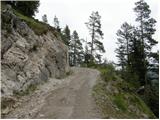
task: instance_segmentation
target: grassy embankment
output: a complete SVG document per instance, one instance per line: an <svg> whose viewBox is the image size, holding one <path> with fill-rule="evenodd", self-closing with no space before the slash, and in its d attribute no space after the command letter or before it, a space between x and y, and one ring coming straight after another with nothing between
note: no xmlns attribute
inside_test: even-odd
<svg viewBox="0 0 160 120"><path fill-rule="evenodd" d="M93 90L93 95L98 106L102 112L104 118L136 118L156 118L152 111L149 108L135 92L136 91L134 85L127 82L120 78L116 73L114 68L112 64L108 64L104 67L105 66L96 66L95 68L99 70L101 73L101 78L94 87Z"/></svg>
<svg viewBox="0 0 160 120"><path fill-rule="evenodd" d="M40 35L45 34L49 31L53 32L55 36L56 34L56 37L59 33L55 30L55 28L50 26L50 25L45 23L33 18L34 17L29 17L22 14L21 13L21 12L13 8L12 9L13 13L20 19L25 22L26 22L29 27L36 33L34 34ZM6 10L6 4L3 2L1 2L1 10L2 12L5 8Z"/></svg>

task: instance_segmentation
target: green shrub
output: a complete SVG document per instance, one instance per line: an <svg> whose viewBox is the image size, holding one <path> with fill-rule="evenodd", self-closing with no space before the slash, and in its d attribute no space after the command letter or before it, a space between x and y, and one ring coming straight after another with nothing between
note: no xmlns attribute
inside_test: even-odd
<svg viewBox="0 0 160 120"><path fill-rule="evenodd" d="M87 65L87 67L92 68L97 68L98 67L97 63L96 65L94 61L90 61Z"/></svg>
<svg viewBox="0 0 160 120"><path fill-rule="evenodd" d="M125 101L124 96L123 94L119 94L115 96L114 95L113 101L120 110L125 111L127 110L127 106L125 105L127 105Z"/></svg>
<svg viewBox="0 0 160 120"><path fill-rule="evenodd" d="M101 73L101 77L104 81L108 82L106 81L112 80L116 80L115 71L114 67L111 65L107 65L106 67L100 68L99 69Z"/></svg>
<svg viewBox="0 0 160 120"><path fill-rule="evenodd" d="M121 90L125 92L135 92L136 91L135 87L131 84L123 80L121 81L119 81L116 85L117 89Z"/></svg>

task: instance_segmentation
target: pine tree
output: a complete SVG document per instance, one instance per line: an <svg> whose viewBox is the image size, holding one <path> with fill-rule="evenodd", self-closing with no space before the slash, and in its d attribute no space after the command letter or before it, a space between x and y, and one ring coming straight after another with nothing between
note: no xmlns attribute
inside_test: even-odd
<svg viewBox="0 0 160 120"><path fill-rule="evenodd" d="M40 4L40 2L38 1L8 1L7 3L11 4L12 8L13 7L20 12L25 15L31 17L35 16L35 12L38 12L38 8Z"/></svg>
<svg viewBox="0 0 160 120"><path fill-rule="evenodd" d="M99 64L103 63L102 62L102 55L98 54L96 54L95 57L97 59L96 63Z"/></svg>
<svg viewBox="0 0 160 120"><path fill-rule="evenodd" d="M126 64L125 51L125 46L123 44L123 40L122 42L119 38L118 41L120 43L116 43L118 44L118 47L115 52L117 53L116 57L118 57L118 62L120 63L116 64L121 67L122 71L124 71Z"/></svg>
<svg viewBox="0 0 160 120"><path fill-rule="evenodd" d="M132 77L136 77L137 78L131 80L136 80L132 82L138 83L136 84L138 85L137 88L141 82L140 79L141 75L140 77L141 73L140 73L143 68L142 67L143 60L141 58L141 43L138 38L139 34L138 30L136 29L138 28L134 28L133 35L132 33L130 44L130 48L129 59L129 63L130 63L128 67L127 71L130 75L129 77L131 78ZM126 78L128 79L130 78L128 78Z"/></svg>
<svg viewBox="0 0 160 120"><path fill-rule="evenodd" d="M70 47L71 43L71 39L70 30L67 24L66 26L62 32L61 34L62 38L62 39L64 42L66 46L67 44L68 48L69 59L69 63L71 66L71 45Z"/></svg>
<svg viewBox="0 0 160 120"><path fill-rule="evenodd" d="M88 45L87 38L85 42L85 46L84 49L85 47L84 56L84 62L87 66L91 61L92 57L89 50Z"/></svg>
<svg viewBox="0 0 160 120"><path fill-rule="evenodd" d="M156 116L159 118L159 51L155 52L152 52L150 55L149 64L147 73L146 78L148 82L146 86L145 87L145 99L144 99L147 104Z"/></svg>
<svg viewBox="0 0 160 120"><path fill-rule="evenodd" d="M42 17L42 21L45 23L48 23L47 16L45 13Z"/></svg>
<svg viewBox="0 0 160 120"><path fill-rule="evenodd" d="M71 66L77 66L81 64L83 59L83 49L81 41L79 38L78 33L75 31L74 30L71 38L71 43L70 47L71 45L71 50L70 55L71 53L70 58L71 62Z"/></svg>
<svg viewBox="0 0 160 120"><path fill-rule="evenodd" d="M149 106L153 111L158 118L159 112L159 102L158 95L159 97L158 87L159 89L158 83L159 75L159 70L158 72L159 66L159 53L153 53L152 50L153 46L157 45L157 41L153 39L153 33L154 35L156 29L154 28L155 26L156 20L150 17L151 10L150 12L149 5L143 0L141 0L135 3L136 7L134 8L134 12L135 10L137 16L136 21L138 22L137 27L133 27L131 34L129 36L128 47L126 41L126 37L123 37L129 32L125 31L119 31L119 32L118 36L121 38L118 38L118 47L116 50L117 53L119 58L119 63L123 64L123 65L128 67L124 68L126 71L124 78L131 81L133 80L132 84L137 85L134 87L139 87L139 85L144 86L144 91L143 98L144 100Z"/></svg>
<svg viewBox="0 0 160 120"><path fill-rule="evenodd" d="M68 46L70 45L71 35L70 34L70 30L68 26L67 24L62 33L62 38L65 44Z"/></svg>
<svg viewBox="0 0 160 120"><path fill-rule="evenodd" d="M147 84L148 80L147 82L146 77L148 62L148 58L151 52L152 47L157 44L157 41L153 39L152 35L155 33L155 28L154 28L156 21L156 20L150 17L151 10L149 9L149 5L143 0L141 0L135 3L136 7L134 8L134 12L135 10L137 16L136 20L139 24L138 29L139 34L138 39L140 42L140 53L141 51L139 58L140 56L142 60L141 62L141 66L139 71L140 75L138 76L140 76L140 80L142 85Z"/></svg>
<svg viewBox="0 0 160 120"><path fill-rule="evenodd" d="M121 30L120 28L117 32L118 39L117 37L118 42L117 43L118 47L115 51L117 54L117 56L119 60L118 62L119 62L118 66L121 66L122 71L124 72L126 68L126 67L130 65L130 55L131 51L130 49L131 43L130 43L132 39L134 28L135 27L133 27L126 22L123 25L122 23Z"/></svg>
<svg viewBox="0 0 160 120"><path fill-rule="evenodd" d="M159 51L155 52L151 52L150 55L150 60L149 69L154 72L158 75L159 75Z"/></svg>
<svg viewBox="0 0 160 120"><path fill-rule="evenodd" d="M96 12L92 12L91 16L89 17L89 21L86 23L87 27L89 30L89 32L91 36L91 42L89 42L89 44L91 48L91 54L93 57L97 54L95 53L96 51L97 50L103 53L105 52L105 50L103 44L100 40L101 39L103 39L103 33L101 29L101 17L97 11Z"/></svg>
<svg viewBox="0 0 160 120"><path fill-rule="evenodd" d="M56 31L61 32L61 28L60 27L58 18L55 16L54 19L54 27L58 30Z"/></svg>

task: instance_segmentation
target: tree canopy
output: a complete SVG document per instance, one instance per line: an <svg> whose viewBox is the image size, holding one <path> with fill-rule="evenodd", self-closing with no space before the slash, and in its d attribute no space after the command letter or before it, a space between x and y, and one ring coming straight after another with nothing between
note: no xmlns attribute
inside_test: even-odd
<svg viewBox="0 0 160 120"><path fill-rule="evenodd" d="M14 8L23 14L27 16L31 17L35 16L35 13L38 12L38 8L40 4L40 2L38 1L4 1L8 4L9 4Z"/></svg>

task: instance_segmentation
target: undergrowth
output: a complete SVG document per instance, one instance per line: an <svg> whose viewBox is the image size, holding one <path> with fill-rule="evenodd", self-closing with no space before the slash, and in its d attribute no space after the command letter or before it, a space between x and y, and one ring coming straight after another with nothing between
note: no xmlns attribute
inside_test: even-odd
<svg viewBox="0 0 160 120"><path fill-rule="evenodd" d="M59 32L57 32L57 30L53 27L50 26L50 25L40 21L31 17L26 16L22 14L17 10L16 9L16 8L13 9L12 7L13 12L17 17L23 21L25 21L29 27L33 30L35 34L40 35L45 34L49 31L53 33L56 37L60 36ZM5 9L6 9L6 4L2 2L1 3L1 11Z"/></svg>
<svg viewBox="0 0 160 120"><path fill-rule="evenodd" d="M135 88L132 84L127 82L118 76L117 75L113 66L114 65L109 64L104 67L105 66L100 67L102 66L91 67L94 68L95 68L99 70L101 74L101 78L94 87L93 90L93 94L92 94L95 99L96 103L101 110L104 118L126 118L130 119L131 118L135 119L142 118L156 118L152 111L149 108L144 102L135 92Z"/></svg>
<svg viewBox="0 0 160 120"><path fill-rule="evenodd" d="M39 21L29 17L23 15L19 12L16 10L14 10L15 15L19 17L21 20L25 21L28 25L35 33L35 34L39 35L46 34L48 30L48 25Z"/></svg>

